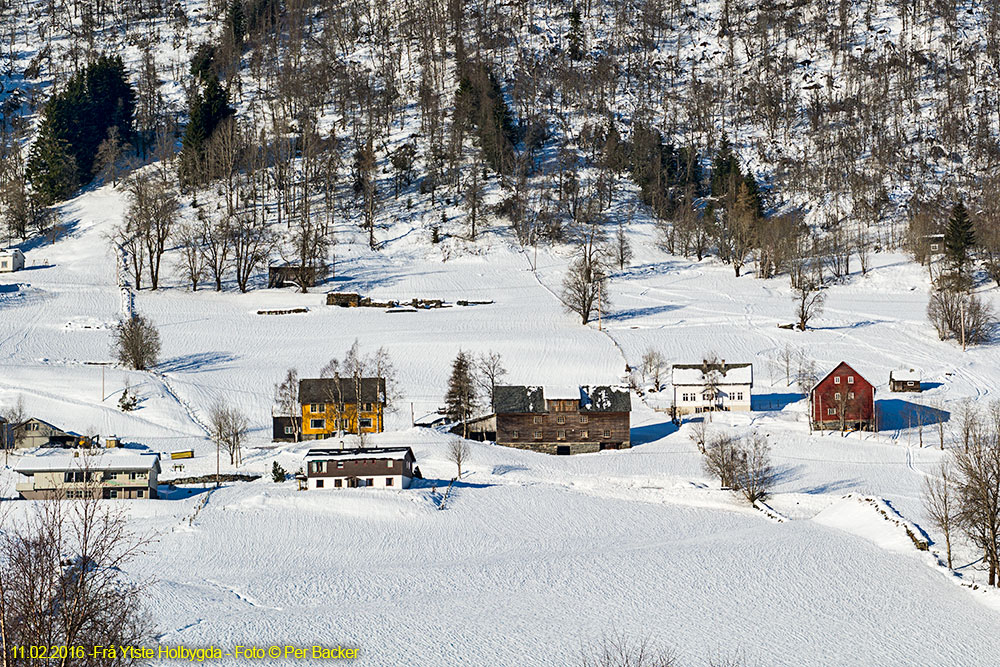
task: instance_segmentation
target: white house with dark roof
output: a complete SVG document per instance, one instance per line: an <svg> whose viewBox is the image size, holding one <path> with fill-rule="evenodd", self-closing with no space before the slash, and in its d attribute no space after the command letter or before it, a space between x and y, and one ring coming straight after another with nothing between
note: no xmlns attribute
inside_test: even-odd
<svg viewBox="0 0 1000 667"><path fill-rule="evenodd" d="M415 467L415 457L410 447L387 447L383 448L314 448L309 450L305 456L307 488L311 490L318 489L345 488L409 488L413 478L420 476L419 469Z"/></svg>
<svg viewBox="0 0 1000 667"><path fill-rule="evenodd" d="M671 371L671 379L673 387L673 405L676 416L711 411L750 411L753 382L753 371L751 363L726 364L724 360L720 363L674 364Z"/></svg>

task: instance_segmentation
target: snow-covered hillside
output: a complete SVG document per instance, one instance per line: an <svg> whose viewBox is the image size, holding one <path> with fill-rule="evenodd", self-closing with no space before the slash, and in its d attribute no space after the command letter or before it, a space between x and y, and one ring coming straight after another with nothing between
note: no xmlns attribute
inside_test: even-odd
<svg viewBox="0 0 1000 667"><path fill-rule="evenodd" d="M907 520L928 531L921 501L923 477L943 457L928 427L923 450L906 422L911 403L952 411L964 397L985 401L997 393L997 351L989 346L964 352L937 339L922 320L926 274L900 256L882 255L868 275L831 288L827 312L808 333L782 330L792 308L786 280L734 279L730 270L712 261L697 263L665 255L641 242L648 228L637 227L635 263L615 279L603 331L579 325L552 294L568 258L539 249L538 268L500 233L484 238L481 252L444 261L426 245L399 243L376 255L362 246L344 248L333 289L382 297L467 298L494 304L406 313L327 307L322 295L270 289L243 294L169 290L139 293L136 306L160 327L163 361L153 374L106 368L103 402L101 368L85 363L110 360L110 329L120 313L114 269L102 234L122 211L116 194L104 186L64 205L74 230L54 244L35 249L30 269L2 277L0 402L23 396L30 413L69 428L114 434L157 451L196 449L182 474L214 471L215 453L201 426L214 399L225 396L252 415L254 430L243 470L263 474L275 459L290 471L300 468L306 445L270 445L272 386L291 365L311 374L357 339L366 351L385 345L399 369L403 405L374 443L412 445L427 480L408 491L301 492L263 479L210 491L200 489L127 505L134 528L155 538L130 574L155 579L149 601L163 643L230 645L271 640L349 642L362 648L362 664L574 664L582 647L612 628L672 647L691 665L740 650L764 664L994 664L1000 657L995 594L958 585L982 581L972 551L962 550L960 577L950 575L932 555L916 551L901 529L857 498L882 499ZM710 429L767 434L780 482L769 504L781 521L747 508L705 476L688 422L679 429L648 407L661 399L654 394L634 398L632 450L560 458L478 443L445 511L437 510L442 488L453 475L444 433L409 426L411 401L418 418L441 405L451 360L459 349L501 352L514 383L616 382L649 346L662 350L671 362L698 361L710 350L729 360L754 362L756 412L716 415ZM777 352L789 344L803 350L822 370L845 358L877 385L887 428L878 434L810 434L796 387L787 387ZM932 388L919 396L888 394L888 371L902 363L918 364ZM115 405L127 379L141 398L140 410L125 415ZM306 314L263 316L256 310L307 307Z"/></svg>
<svg viewBox="0 0 1000 667"><path fill-rule="evenodd" d="M163 453L193 448L194 459L164 462L161 499L106 502L127 512L131 529L150 540L124 574L148 585L146 603L161 645L343 644L358 647L362 665L577 665L587 647L618 634L675 651L682 665L715 665L738 656L759 665L1000 665L1000 592L987 586L981 551L957 536L953 571L923 501L925 481L959 442L958 414L969 404L984 411L1000 398L1000 346L941 342L927 319L930 272L906 251L906 223L959 196L971 199L983 261L1000 251L991 185L997 146L997 10L990 3L642 2L533 3L216 0L116 3L104 18L88 19L97 3L0 2L0 220L7 240L28 256L25 270L0 274L0 410L22 401L26 413L75 432L119 436L127 448ZM131 203L128 183L99 176L41 214L26 204L34 187L22 173L42 122L44 100L99 50L121 55L140 97L136 131L161 139L156 151L120 157L121 173L160 174L179 204L158 290L134 290L134 307L158 329L163 349L152 372L118 366L111 337L123 314L117 250ZM405 490L297 491L294 481L271 482L271 467L299 471L309 445L271 442L274 388L291 368L310 378L356 343L364 356L384 347L396 369L398 395L383 432L365 444L412 446L424 478ZM457 353L501 354L509 383L531 385L632 384L631 449L561 457L476 442L445 504L444 490L455 475L446 428L414 427L438 415ZM767 502L754 509L705 472L696 440L701 418L670 422L671 386L657 393L637 371L650 350L672 363L696 363L710 357L754 364L753 411L712 415L708 434L761 435L769 441L777 482ZM237 167L199 183L180 182L183 138L197 88L191 57L211 43L242 143ZM221 289L190 290L183 264L183 227L224 225L248 212L275 241L241 293L228 265ZM797 372L809 366L822 375L844 360L876 386L879 432L811 432ZM740 277L721 258L726 230L709 171L724 133L734 141L736 162L763 191L766 206ZM600 317L585 325L564 307L563 282L590 240L620 231L633 255L623 268L606 258ZM702 173L674 209L661 203L681 186L644 193L634 138L640 122L663 133L663 145L692 146ZM489 155L489 133L459 113L460 50L488 64L498 92L490 101L516 116L517 144ZM250 418L249 445L237 469L222 454L222 471L262 475L257 481L165 486L170 480L216 472L217 450L207 433L210 409L221 399ZM320 219L333 276L308 292L266 288L266 265L295 259L295 235ZM795 331L790 271L815 271L827 302L805 331ZM449 307L421 310L327 307L326 292L355 292L379 302L441 298ZM0 504L15 516L30 513L36 501L15 502L17 452L0 467ZM889 372L900 367L919 369L926 392L890 393ZM236 6L274 23L247 29L238 48L226 31ZM997 292L977 263L972 291L997 308ZM778 247L787 252L766 280L752 275ZM117 402L127 386L139 399L138 410L123 413Z"/></svg>

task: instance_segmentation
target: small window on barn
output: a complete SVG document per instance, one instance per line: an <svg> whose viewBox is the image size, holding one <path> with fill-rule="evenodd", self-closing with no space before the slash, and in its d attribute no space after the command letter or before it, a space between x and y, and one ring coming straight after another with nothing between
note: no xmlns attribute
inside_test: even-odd
<svg viewBox="0 0 1000 667"><path fill-rule="evenodd" d="M558 431L557 432L557 439L564 440L566 437L566 431L564 430L560 430Z"/></svg>
<svg viewBox="0 0 1000 667"><path fill-rule="evenodd" d="M839 392L835 392L834 395L834 399L836 400L840 400L841 398L841 393Z"/></svg>
<svg viewBox="0 0 1000 667"><path fill-rule="evenodd" d="M836 415L836 409L834 408L828 408L827 410L827 414L830 415Z"/></svg>
<svg viewBox="0 0 1000 667"><path fill-rule="evenodd" d="M540 416L534 416L533 419L533 423L538 424L542 423L542 417Z"/></svg>
<svg viewBox="0 0 1000 667"><path fill-rule="evenodd" d="M589 416L585 415L581 415L578 421L582 424L587 424L589 421Z"/></svg>
<svg viewBox="0 0 1000 667"><path fill-rule="evenodd" d="M560 424L565 424L565 416L560 415L560 416L557 417L557 423Z"/></svg>
<svg viewBox="0 0 1000 667"><path fill-rule="evenodd" d="M294 428L291 426L285 426L284 429L284 433L287 435L293 435L294 433Z"/></svg>
<svg viewBox="0 0 1000 667"><path fill-rule="evenodd" d="M581 433L581 437L584 439L588 439L590 437L589 435L589 431L582 431Z"/></svg>
<svg viewBox="0 0 1000 667"><path fill-rule="evenodd" d="M609 429L605 429L604 432L604 436L602 437L609 438L611 437L611 430Z"/></svg>
<svg viewBox="0 0 1000 667"><path fill-rule="evenodd" d="M835 384L839 384L841 383L841 379L838 375L837 377L834 377L834 382Z"/></svg>
<svg viewBox="0 0 1000 667"><path fill-rule="evenodd" d="M854 376L848 376L848 384L854 384Z"/></svg>
<svg viewBox="0 0 1000 667"><path fill-rule="evenodd" d="M517 430L513 430L512 433L512 438L514 439L518 439L519 437L519 431Z"/></svg>
<svg viewBox="0 0 1000 667"><path fill-rule="evenodd" d="M854 399L855 397L855 396L854 392L849 392L848 395L848 399Z"/></svg>
<svg viewBox="0 0 1000 667"><path fill-rule="evenodd" d="M533 437L536 439L542 439L542 431L538 430L533 432Z"/></svg>
<svg viewBox="0 0 1000 667"><path fill-rule="evenodd" d="M939 244L937 243L932 243L930 246L931 250L936 252L937 251L939 250Z"/></svg>

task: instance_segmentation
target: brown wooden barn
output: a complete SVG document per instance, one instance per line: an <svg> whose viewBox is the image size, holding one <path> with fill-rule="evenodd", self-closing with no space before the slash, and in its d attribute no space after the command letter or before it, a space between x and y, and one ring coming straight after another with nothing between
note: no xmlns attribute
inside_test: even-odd
<svg viewBox="0 0 1000 667"><path fill-rule="evenodd" d="M501 445L555 454L572 454L630 447L630 419L631 399L628 391L605 386L588 386L560 389L537 386L498 386L495 390L496 420L496 442Z"/></svg>
<svg viewBox="0 0 1000 667"><path fill-rule="evenodd" d="M891 392L921 392L922 390L920 373L917 369L909 368L903 368L890 371L889 383Z"/></svg>

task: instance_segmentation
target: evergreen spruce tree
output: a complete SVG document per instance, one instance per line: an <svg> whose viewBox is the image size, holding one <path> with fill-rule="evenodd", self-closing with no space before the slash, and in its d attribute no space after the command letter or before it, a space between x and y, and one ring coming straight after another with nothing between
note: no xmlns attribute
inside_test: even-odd
<svg viewBox="0 0 1000 667"><path fill-rule="evenodd" d="M971 252L975 245L975 235L973 225L966 208L960 200L953 208L944 236L945 253L954 269L959 276L963 275Z"/></svg>
<svg viewBox="0 0 1000 667"><path fill-rule="evenodd" d="M31 184L38 205L47 206L69 197L78 186L77 165L68 143L59 137L59 133L51 119L45 118L42 123L37 140L31 148L26 175Z"/></svg>
<svg viewBox="0 0 1000 667"><path fill-rule="evenodd" d="M461 422L464 438L468 436L468 421L471 417L476 405L476 385L473 373L473 361L468 354L460 350L452 365L452 370L445 399L447 416L452 421Z"/></svg>
<svg viewBox="0 0 1000 667"><path fill-rule="evenodd" d="M584 55L584 37L582 20L580 11L578 7L574 6L569 15L570 27L568 36L569 48L569 55L571 60L578 61L583 59Z"/></svg>
<svg viewBox="0 0 1000 667"><path fill-rule="evenodd" d="M285 481L286 475L286 471L283 467L279 465L277 461L273 462L271 473L272 475L272 480L276 483L280 483Z"/></svg>

